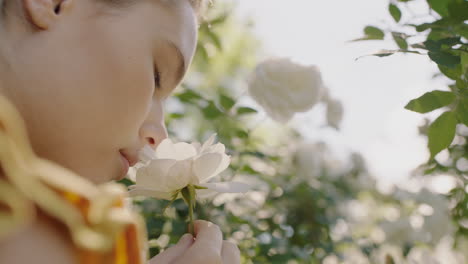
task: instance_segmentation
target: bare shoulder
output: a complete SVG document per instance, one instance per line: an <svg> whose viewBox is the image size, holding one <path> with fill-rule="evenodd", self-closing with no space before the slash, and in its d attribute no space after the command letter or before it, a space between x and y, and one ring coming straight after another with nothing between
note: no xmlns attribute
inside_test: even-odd
<svg viewBox="0 0 468 264"><path fill-rule="evenodd" d="M31 264L70 264L75 264L77 262L73 248L69 240L55 226L45 221L38 221L12 237L0 242L0 263Z"/></svg>

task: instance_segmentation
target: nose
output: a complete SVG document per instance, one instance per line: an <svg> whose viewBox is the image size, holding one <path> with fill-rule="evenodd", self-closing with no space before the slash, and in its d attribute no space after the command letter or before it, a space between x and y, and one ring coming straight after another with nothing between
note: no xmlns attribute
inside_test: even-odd
<svg viewBox="0 0 468 264"><path fill-rule="evenodd" d="M152 149L156 149L159 144L165 139L169 136L168 135L166 128L164 124L160 124L150 123L148 122L143 125L140 130L140 138L143 142L144 145L149 145Z"/></svg>
<svg viewBox="0 0 468 264"><path fill-rule="evenodd" d="M139 132L140 140L143 145L148 145L155 150L160 143L169 136L168 135L164 121L164 114L162 109L161 104L156 104L158 105L152 107L149 113L147 118L141 127Z"/></svg>

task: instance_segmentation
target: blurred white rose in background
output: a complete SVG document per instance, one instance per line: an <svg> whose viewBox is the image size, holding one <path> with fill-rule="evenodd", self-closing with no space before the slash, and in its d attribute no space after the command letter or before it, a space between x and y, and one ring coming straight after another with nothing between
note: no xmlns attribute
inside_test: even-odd
<svg viewBox="0 0 468 264"><path fill-rule="evenodd" d="M304 66L293 62L289 59L285 58L269 59L259 64L251 75L248 81L250 94L264 109L274 120L281 122L285 122L291 119L295 113L308 111L321 100L326 88L323 85L321 74L317 66Z"/></svg>
<svg viewBox="0 0 468 264"><path fill-rule="evenodd" d="M328 125L336 129L339 129L342 119L343 119L344 109L342 104L341 101L334 99L329 99L327 102L327 109L326 116Z"/></svg>

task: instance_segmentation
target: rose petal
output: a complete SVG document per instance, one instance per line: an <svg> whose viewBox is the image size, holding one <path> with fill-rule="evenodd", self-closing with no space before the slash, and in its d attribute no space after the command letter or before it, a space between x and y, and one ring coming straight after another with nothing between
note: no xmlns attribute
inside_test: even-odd
<svg viewBox="0 0 468 264"><path fill-rule="evenodd" d="M224 154L225 152L225 148L224 144L220 143L218 143L216 144L211 146L206 149L205 148L205 152L215 152Z"/></svg>
<svg viewBox="0 0 468 264"><path fill-rule="evenodd" d="M138 154L140 162L142 162L144 163L156 158L156 154L155 152L150 146L146 145L140 151Z"/></svg>
<svg viewBox="0 0 468 264"><path fill-rule="evenodd" d="M247 192L250 188L249 185L243 183L237 182L221 182L219 183L208 183L200 184L200 186L223 193L243 193Z"/></svg>
<svg viewBox="0 0 468 264"><path fill-rule="evenodd" d="M182 160L191 158L197 155L197 153L196 148L192 145L184 142L180 142L173 145L176 153L177 157L178 160Z"/></svg>
<svg viewBox="0 0 468 264"><path fill-rule="evenodd" d="M177 161L172 159L155 159L157 160L152 160L148 166L138 169L136 173L136 185L141 186L148 188L161 191L173 191L167 188L167 182L171 180L169 177L168 173L171 167L175 165Z"/></svg>
<svg viewBox="0 0 468 264"><path fill-rule="evenodd" d="M216 134L212 134L203 144L200 150L200 153L202 153L215 142L217 134L215 133Z"/></svg>
<svg viewBox="0 0 468 264"><path fill-rule="evenodd" d="M201 144L198 142L192 142L191 144L195 149L197 153L200 153L201 148Z"/></svg>
<svg viewBox="0 0 468 264"><path fill-rule="evenodd" d="M209 153L201 156L194 161L193 166L193 171L199 182L203 182L204 180L213 176L213 175L217 170L222 160L222 155L218 153Z"/></svg>
<svg viewBox="0 0 468 264"><path fill-rule="evenodd" d="M196 155L197 153L195 147L190 144L183 142L178 143L174 144L172 142L170 139L166 139L161 142L156 150L156 157L160 159L169 159L182 160L190 158Z"/></svg>
<svg viewBox="0 0 468 264"><path fill-rule="evenodd" d="M163 192L155 190L134 185L133 186L129 186L129 195L132 196L140 196L153 197L159 199L173 200L172 199L172 194L168 192Z"/></svg>
<svg viewBox="0 0 468 264"><path fill-rule="evenodd" d="M130 167L128 172L126 176L126 178L130 179L131 181L136 182L136 168L134 167Z"/></svg>
<svg viewBox="0 0 468 264"><path fill-rule="evenodd" d="M191 169L192 165L192 161L190 160L182 160L184 161L179 161L174 164L170 169L167 175L167 177L166 188L171 191L175 191L183 188L192 182L192 171Z"/></svg>
<svg viewBox="0 0 468 264"><path fill-rule="evenodd" d="M218 194L218 192L214 190L208 189L200 189L196 191L197 195L197 199L207 199L217 194Z"/></svg>
<svg viewBox="0 0 468 264"><path fill-rule="evenodd" d="M222 172L227 169L230 163L230 156L227 155L223 153L222 155L222 159L221 160L217 166L217 169L210 175L206 177L200 178L199 176L199 179L201 183L205 183L211 179L212 178L218 175Z"/></svg>

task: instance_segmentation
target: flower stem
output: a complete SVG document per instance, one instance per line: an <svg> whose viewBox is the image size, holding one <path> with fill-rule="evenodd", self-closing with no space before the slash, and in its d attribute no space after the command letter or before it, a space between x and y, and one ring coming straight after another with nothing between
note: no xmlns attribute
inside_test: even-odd
<svg viewBox="0 0 468 264"><path fill-rule="evenodd" d="M193 213L194 209L192 205L190 203L189 208L189 225L188 230L189 228L189 233L193 235L193 236L195 235L194 232L194 224Z"/></svg>
<svg viewBox="0 0 468 264"><path fill-rule="evenodd" d="M194 216L193 216L196 203L196 194L195 189L193 185L189 185L181 190L182 196L188 207L189 213L189 221L188 232L194 235Z"/></svg>

